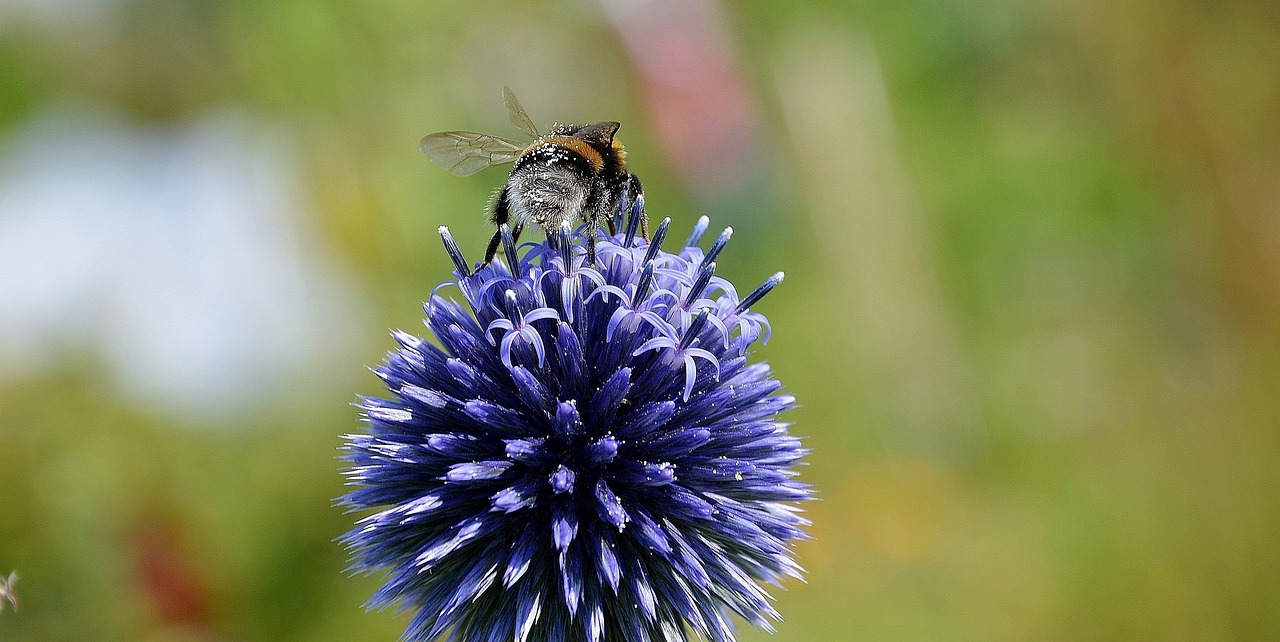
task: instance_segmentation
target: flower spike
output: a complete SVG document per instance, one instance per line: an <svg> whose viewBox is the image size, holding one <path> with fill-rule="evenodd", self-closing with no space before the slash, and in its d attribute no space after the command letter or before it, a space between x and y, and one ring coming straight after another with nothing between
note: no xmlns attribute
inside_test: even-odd
<svg viewBox="0 0 1280 642"><path fill-rule="evenodd" d="M736 307L735 312L739 314L746 311L781 283L785 276L784 272L779 271L773 275L744 298Z"/></svg>
<svg viewBox="0 0 1280 642"><path fill-rule="evenodd" d="M649 245L644 259L642 264L647 264L653 261L656 257L667 234L671 221L670 217L665 217L658 226Z"/></svg>
<svg viewBox="0 0 1280 642"><path fill-rule="evenodd" d="M763 363L750 361L755 342L769 335L768 319L750 308L783 280L780 272L739 300L731 283L713 274L731 230L726 229L705 253L695 247L710 223L700 219L687 245L670 254L661 250L671 219L662 220L643 253L634 235L645 226L638 193L623 230L621 207L612 235L572 235L567 226L553 231L543 243L517 247L510 226L500 227L506 268L471 270L446 229L439 232L456 271L462 303L432 295L424 308L434 341L396 332L396 348L374 372L386 385L386 398L361 399L363 433L344 436L348 492L339 503L362 514L344 540L357 571L385 572L387 580L370 601L372 607L398 606L413 614L402 638L411 642L470 641L733 642L732 615L768 631L779 616L766 589L800 573L793 547L807 524L796 505L812 495L795 471L807 451L779 416L795 404ZM574 255L594 238L603 261L575 266Z"/></svg>
<svg viewBox="0 0 1280 642"><path fill-rule="evenodd" d="M627 220L624 238L622 245L628 248L632 247L636 235L639 229L643 213L643 195L639 195L630 209L630 215Z"/></svg>
<svg viewBox="0 0 1280 642"><path fill-rule="evenodd" d="M690 235L685 243L685 247L696 247L709 226L709 218L706 216L701 216L697 221Z"/></svg>
<svg viewBox="0 0 1280 642"><path fill-rule="evenodd" d="M440 226L438 230L446 249L447 253L454 264L460 277L465 278L471 276L471 271L459 247L446 226Z"/></svg>
<svg viewBox="0 0 1280 642"><path fill-rule="evenodd" d="M632 298L633 305L643 302L646 298L653 282L654 270L654 265L652 260L645 263Z"/></svg>
<svg viewBox="0 0 1280 642"><path fill-rule="evenodd" d="M505 255L509 270L514 278L520 278L520 264L517 258L516 245L510 226L504 223L500 227L500 231Z"/></svg>
<svg viewBox="0 0 1280 642"><path fill-rule="evenodd" d="M623 229L624 221L624 216L627 210L627 204L630 199L630 183L628 182L623 184L620 195L615 205L611 220L611 232L615 233Z"/></svg>
<svg viewBox="0 0 1280 642"><path fill-rule="evenodd" d="M630 215L628 219L627 228L623 243L623 246L628 248L632 247L636 233L640 229L645 227L646 213L644 207L644 196L641 192L636 197L630 208Z"/></svg>
<svg viewBox="0 0 1280 642"><path fill-rule="evenodd" d="M690 326L686 331L678 344L678 348L681 350L688 349L706 324L711 309L704 307L694 319Z"/></svg>
<svg viewBox="0 0 1280 642"><path fill-rule="evenodd" d="M687 309L700 297L706 289L716 268L716 262L705 262L700 269L697 277L689 288L687 293L683 302L683 307Z"/></svg>
<svg viewBox="0 0 1280 642"><path fill-rule="evenodd" d="M557 252L561 257L564 262L564 270L567 275L572 274L574 268L573 259L573 247L571 241L572 232L569 223L565 222L556 232L555 241Z"/></svg>
<svg viewBox="0 0 1280 642"><path fill-rule="evenodd" d="M726 227L703 258L703 263L709 263L715 260L731 238L733 231L733 227Z"/></svg>

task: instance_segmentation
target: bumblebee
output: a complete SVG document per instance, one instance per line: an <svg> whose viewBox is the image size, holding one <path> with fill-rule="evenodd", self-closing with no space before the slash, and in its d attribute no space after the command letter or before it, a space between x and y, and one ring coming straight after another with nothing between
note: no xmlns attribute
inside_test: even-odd
<svg viewBox="0 0 1280 642"><path fill-rule="evenodd" d="M641 232L647 239L647 218L644 213L642 186L637 177L628 171L625 148L615 136L621 124L609 121L586 125L555 124L547 135L540 134L510 88L504 87L504 103L512 123L531 138L532 142L522 142L493 135L464 131L447 131L427 135L420 141L420 149L427 158L458 176L469 176L491 166L514 163L506 183L492 204L491 222L495 225L511 224L513 237L517 239L526 224L535 224L549 234L579 219L585 224L588 264L594 264L596 235L603 225L615 232L612 213L636 205L641 219ZM490 240L484 259L485 266L492 261L501 240L500 230Z"/></svg>

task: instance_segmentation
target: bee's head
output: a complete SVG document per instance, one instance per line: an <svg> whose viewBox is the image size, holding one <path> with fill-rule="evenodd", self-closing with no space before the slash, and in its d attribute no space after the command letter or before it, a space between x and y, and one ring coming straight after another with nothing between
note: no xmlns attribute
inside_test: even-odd
<svg viewBox="0 0 1280 642"><path fill-rule="evenodd" d="M578 138L599 149L607 149L613 146L614 137L621 124L613 121L605 121L587 125L564 125L559 128L558 134Z"/></svg>
<svg viewBox="0 0 1280 642"><path fill-rule="evenodd" d="M558 124L553 129L550 136L562 136L584 142L594 154L586 153L579 148L578 152L591 160L596 172L604 168L612 168L607 171L616 171L625 169L626 163L625 151L615 135L621 125L617 122L606 121L588 125Z"/></svg>

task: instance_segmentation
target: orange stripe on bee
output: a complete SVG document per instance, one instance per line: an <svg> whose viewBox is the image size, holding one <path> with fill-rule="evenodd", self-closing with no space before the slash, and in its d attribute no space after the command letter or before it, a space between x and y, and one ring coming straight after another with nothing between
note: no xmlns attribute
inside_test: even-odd
<svg viewBox="0 0 1280 642"><path fill-rule="evenodd" d="M586 160L594 172L600 172L603 168L603 159L599 153L582 139L564 136L547 136L536 140L522 152L521 157L543 144L548 144L569 149Z"/></svg>

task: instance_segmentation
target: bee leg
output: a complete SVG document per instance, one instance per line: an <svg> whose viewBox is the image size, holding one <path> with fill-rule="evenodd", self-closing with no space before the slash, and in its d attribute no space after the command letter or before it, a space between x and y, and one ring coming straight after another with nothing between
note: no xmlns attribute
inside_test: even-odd
<svg viewBox="0 0 1280 642"><path fill-rule="evenodd" d="M499 227L508 222L509 218L507 199L508 187L504 186L493 202L493 211L490 219L492 224ZM501 232L497 231L491 239L487 248L481 268L491 263L495 256L498 248L501 242ZM514 234L518 237L519 231L518 227Z"/></svg>
<svg viewBox="0 0 1280 642"><path fill-rule="evenodd" d="M481 267L488 265L493 261L501 241L501 231L495 232L488 245Z"/></svg>
<svg viewBox="0 0 1280 642"><path fill-rule="evenodd" d="M518 242L521 234L524 228L524 224L519 222L512 231L513 242L513 246L518 246Z"/></svg>

